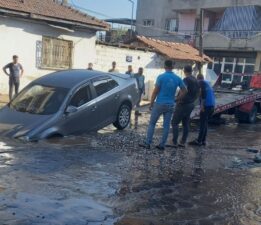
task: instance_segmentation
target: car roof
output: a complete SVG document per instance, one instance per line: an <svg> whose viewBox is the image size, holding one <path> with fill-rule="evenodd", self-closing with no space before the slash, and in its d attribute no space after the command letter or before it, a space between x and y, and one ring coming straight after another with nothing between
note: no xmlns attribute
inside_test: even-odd
<svg viewBox="0 0 261 225"><path fill-rule="evenodd" d="M40 85L59 87L68 88L70 89L84 82L96 77L104 76L108 76L111 74L98 71L92 71L84 69L80 70L68 70L56 72L46 75L34 81L33 83L42 84Z"/></svg>

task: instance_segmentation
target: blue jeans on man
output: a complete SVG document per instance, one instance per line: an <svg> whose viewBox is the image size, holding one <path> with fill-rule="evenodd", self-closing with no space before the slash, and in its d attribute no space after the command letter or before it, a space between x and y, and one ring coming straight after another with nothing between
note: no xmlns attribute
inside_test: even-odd
<svg viewBox="0 0 261 225"><path fill-rule="evenodd" d="M167 141L170 128L171 120L173 112L174 105L170 104L159 104L155 103L152 109L151 116L148 128L146 142L147 145L151 145L152 144L155 128L156 125L161 115L163 115L163 133L160 144L158 145L163 148L164 148Z"/></svg>

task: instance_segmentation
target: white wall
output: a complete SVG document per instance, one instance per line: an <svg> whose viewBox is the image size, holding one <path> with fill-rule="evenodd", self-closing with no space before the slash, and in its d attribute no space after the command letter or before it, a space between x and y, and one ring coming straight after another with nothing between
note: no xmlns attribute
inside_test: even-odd
<svg viewBox="0 0 261 225"><path fill-rule="evenodd" d="M12 61L12 55L16 54L20 57L20 62L23 66L25 70L24 76L21 80L21 86L23 87L34 79L53 71L50 70L43 70L36 67L36 48L37 42L41 42L43 36L49 36L73 41L74 46L73 55L73 68L86 68L89 61L91 61L95 58L96 54L95 44L96 38L94 31L80 31L70 32L56 28L54 28L46 24L42 24L25 21L12 18L6 18L0 17L0 69L1 67L0 76L1 76L0 83L0 94L8 94L8 78L2 71L3 66Z"/></svg>
<svg viewBox="0 0 261 225"><path fill-rule="evenodd" d="M164 64L165 58L153 52L129 49L103 45L96 45L96 51L97 57L94 62L94 69L107 72L111 67L112 62L115 61L117 62L117 67L120 73L126 73L128 65L132 65L134 69L134 73L136 73L139 67L143 67L144 71L146 86L146 96L143 97L147 100L150 96L156 79L158 75L164 72ZM131 56L133 60L132 62L126 62L126 56ZM181 68L184 66L185 62L183 63L177 63L176 66ZM176 68L175 72L180 75L182 75L182 71Z"/></svg>

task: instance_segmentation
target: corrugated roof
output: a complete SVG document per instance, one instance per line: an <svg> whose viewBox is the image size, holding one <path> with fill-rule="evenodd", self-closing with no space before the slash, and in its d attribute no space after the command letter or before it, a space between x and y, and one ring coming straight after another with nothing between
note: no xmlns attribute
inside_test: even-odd
<svg viewBox="0 0 261 225"><path fill-rule="evenodd" d="M171 42L163 41L142 36L137 36L138 41L142 41L141 42L149 47L154 49L155 51L168 57L171 59L178 60L183 60L201 62L210 62L212 61L209 57L205 55L202 57L200 57L199 51L191 46L187 44Z"/></svg>
<svg viewBox="0 0 261 225"><path fill-rule="evenodd" d="M102 28L102 29L106 29L110 26L107 23L85 14L79 11L68 6L57 3L52 0L0 0L0 8L13 11L25 13L29 13L29 15L35 15L46 18L48 21L48 18L59 19L70 22L75 22L79 23L83 25L89 25Z"/></svg>

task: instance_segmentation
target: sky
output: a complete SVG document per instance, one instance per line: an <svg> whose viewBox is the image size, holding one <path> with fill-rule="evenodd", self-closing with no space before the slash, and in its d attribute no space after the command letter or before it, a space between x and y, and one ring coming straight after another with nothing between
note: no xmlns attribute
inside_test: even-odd
<svg viewBox="0 0 261 225"><path fill-rule="evenodd" d="M130 1L128 0L69 0L69 1L72 5L73 6L78 6L82 8L87 10L86 13L87 13L101 19L122 18L131 18L132 5ZM136 14L136 10L137 0L134 0L135 6L134 15L134 19Z"/></svg>

